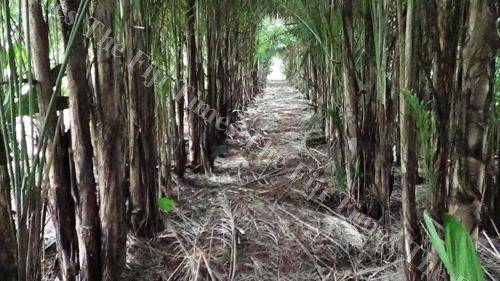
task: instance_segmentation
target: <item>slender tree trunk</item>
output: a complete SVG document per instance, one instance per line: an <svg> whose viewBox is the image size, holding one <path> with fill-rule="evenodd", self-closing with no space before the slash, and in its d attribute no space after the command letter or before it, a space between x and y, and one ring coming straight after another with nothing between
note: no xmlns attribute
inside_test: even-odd
<svg viewBox="0 0 500 281"><path fill-rule="evenodd" d="M54 145L49 142L46 152L46 163L48 163L50 189L49 196L53 220L58 241L57 245L61 251L61 260L62 275L69 280L73 280L72 248L75 231L74 205L71 201L70 180L69 174L64 166L65 161L64 156L68 149L59 142ZM50 101L53 94L50 71L49 53L48 26L43 17L41 3L37 0L29 0L23 11L28 11L29 19L24 22L29 25L33 71L34 79L38 80L37 87L39 111L43 119L47 113ZM41 251L41 196L40 191L33 187L28 191L29 203L30 204L28 250L27 254L26 275L27 280L37 280L41 278L41 265L40 261ZM60 128L56 128L55 115L49 119L48 132L55 132L60 135Z"/></svg>
<svg viewBox="0 0 500 281"><path fill-rule="evenodd" d="M99 208L97 204L96 184L93 169L93 153L90 130L90 116L91 108L90 101L92 91L87 76L87 50L81 28L75 35L72 55L68 58L67 75L69 87L69 100L71 116L71 153L74 169L73 195L76 209L76 231L78 239L79 271L80 280L100 280L100 241ZM64 13L68 17L70 12L76 11L80 4L80 0L66 0ZM63 19L61 22L66 45L69 38L71 26L66 24Z"/></svg>
<svg viewBox="0 0 500 281"><path fill-rule="evenodd" d="M62 280L76 280L78 258L77 243L77 235L75 225L75 205L70 190L59 192L51 189L50 195L51 201L49 208L54 226L56 230L56 243L59 254L59 262ZM70 140L68 136L64 137L61 129L58 129L59 139L53 153L55 159L59 159L61 162L53 166L54 174L63 176L57 180L64 184L65 188L70 189L71 185L70 158L69 154ZM56 168L61 170L55 171Z"/></svg>
<svg viewBox="0 0 500 281"><path fill-rule="evenodd" d="M26 261L26 242L27 238L26 215L25 208L22 207L23 203L23 197L26 193L19 188L21 187L20 178L21 174L18 153L12 153L12 156L9 155L9 149L6 147L2 147L7 167L8 167L8 161L14 161L13 165L11 166L10 177L9 179L15 199L15 207L17 211L15 214L15 224L13 227L16 236L15 239L17 243L17 249L13 250L16 254L17 259L16 263L17 271L17 280L22 280L26 279L25 275ZM15 55L13 47L13 42L11 36L7 36L6 45L8 48L8 68L10 73L14 79L17 75L17 70L15 60ZM15 122L8 127L2 127L3 133L3 141L7 142L12 150L14 145L13 136L9 137L7 133L9 128L13 131L15 131ZM3 1L4 14L10 15L9 1ZM4 22L7 30L12 30L11 17L6 17ZM9 83L9 89L10 93L15 93L15 83ZM24 1L22 11L23 15L29 14ZM14 118L13 114L11 113L10 119L13 120ZM14 94L11 95L11 100L13 100ZM8 203L3 203L5 207L5 204L10 204L10 200ZM2 178L2 180L7 180L7 178ZM11 209L6 209L10 212ZM4 116L1 117L5 120Z"/></svg>
<svg viewBox="0 0 500 281"><path fill-rule="evenodd" d="M5 153L3 137L0 137L0 226L0 249L3 249L0 252L0 270L3 280L8 281L18 281L17 249L16 246L15 226L12 214L11 197L10 193L11 189L7 163L8 159Z"/></svg>
<svg viewBox="0 0 500 281"><path fill-rule="evenodd" d="M207 103L210 110L206 118L209 118L216 106L217 87L216 78L217 61L216 57L217 43L217 38L218 18L215 9L216 9L214 3L210 3L213 5L208 5L207 10L207 28L210 28L207 31L207 78L208 82L207 97ZM207 129L206 145L209 155L208 154L210 166L213 166L215 160L210 153L215 146L215 125L216 119L212 120L208 120L207 125L206 123ZM213 6L213 10L209 8Z"/></svg>
<svg viewBox="0 0 500 281"><path fill-rule="evenodd" d="M227 78L225 74L226 73L225 66L224 53L227 45L224 44L226 38L222 38L219 50L217 50L217 88L216 107L220 118L221 117L227 117L227 113L225 109L225 94L227 91ZM216 134L216 143L219 145L223 143L225 135L223 131L219 130Z"/></svg>
<svg viewBox="0 0 500 281"><path fill-rule="evenodd" d="M485 180L485 186L483 196L483 200L481 216L481 224L480 228L484 228L487 232L495 233L495 227L500 224L500 210L499 206L500 198L500 184L498 181L500 173L499 169L497 169L496 164L495 155L499 155L497 146L500 141L498 124L489 124L488 131L488 138L487 142L488 144L485 161L486 165ZM492 105L494 111L496 110L494 105ZM490 77L494 79L495 75Z"/></svg>
<svg viewBox="0 0 500 281"><path fill-rule="evenodd" d="M370 18L374 25L373 43L375 49L372 54L376 59L377 70L376 71L376 87L377 91L376 96L376 146L374 182L378 201L382 209L383 226L390 227L390 208L389 208L391 188L391 178L392 156L389 126L390 118L390 92L386 75L389 70L387 66L388 62L388 56L390 52L390 46L387 46L387 37L388 1L379 1L375 3L371 3L371 7L373 18Z"/></svg>
<svg viewBox="0 0 500 281"><path fill-rule="evenodd" d="M431 214L437 221L441 221L443 215L446 209L447 188L449 179L449 167L448 163L449 155L449 126L451 103L454 98L456 90L454 79L457 57L457 47L459 36L456 27L460 25L462 1L439 0L437 4L433 1L429 2L431 6L426 10L430 13L428 17L431 24L431 36L434 35L434 39L432 40L437 64L435 76L435 91L437 126L437 149L435 163L437 170L437 179L431 202Z"/></svg>
<svg viewBox="0 0 500 281"><path fill-rule="evenodd" d="M219 104L219 112L223 117L230 118L229 113L229 104L231 89L231 76L230 71L231 49L230 51L232 28L234 27L226 27L226 31L223 46L221 53L219 64L221 65L221 69L222 83L221 92L219 95L218 106ZM222 144L224 140L225 136L221 132L220 137L220 144Z"/></svg>
<svg viewBox="0 0 500 281"><path fill-rule="evenodd" d="M421 239L416 212L415 191L415 185L417 170L417 145L416 124L407 100L404 95L400 97L400 131L401 153L401 173L403 222L405 265L405 270L406 280L415 281L420 279L421 274L417 267L420 263L421 259L420 254L418 250L421 244ZM402 92L407 94L416 92L416 59L415 55L416 19L418 5L415 0L407 0L406 25L405 31L399 30L405 33L404 40L404 53L402 52L401 62L404 70L401 73L401 88ZM402 6L399 9L399 20L403 21L402 12ZM414 255L414 249L418 252Z"/></svg>
<svg viewBox="0 0 500 281"><path fill-rule="evenodd" d="M124 112L125 104L123 94L117 91L115 86L117 71L112 55L110 42L114 36L114 12L116 5L115 0L104 0L96 2L94 22L97 26L93 32L97 44L96 51L96 85L94 121L96 136L95 136L100 203L101 241L101 252L102 280L119 280L125 265L125 255L127 228L125 205L125 137Z"/></svg>
<svg viewBox="0 0 500 281"><path fill-rule="evenodd" d="M490 216L492 219L496 227L500 225L500 167L497 167L496 176L494 180L493 191L494 194L490 211ZM497 150L496 155L500 155L500 145L497 144ZM500 135L499 133L499 137L496 138L500 140Z"/></svg>
<svg viewBox="0 0 500 281"><path fill-rule="evenodd" d="M500 224L500 167L498 167L495 156L500 156L500 122L488 122L488 130L486 142L485 155L486 170L485 175L485 186L483 194L483 200L481 216L481 227L489 232L494 233ZM499 120L494 118L500 118L500 104L495 104L495 101L500 97L498 87L495 87L496 77L498 73L498 69L496 66L496 57L491 62L492 75L490 77L490 89L493 93L492 98L491 110L492 110L490 120Z"/></svg>
<svg viewBox="0 0 500 281"><path fill-rule="evenodd" d="M42 203L40 194L35 192L30 192L28 195L28 236L27 243L28 241L25 275L27 281L40 281L42 277L41 267L42 251L43 244L42 241Z"/></svg>
<svg viewBox="0 0 500 281"><path fill-rule="evenodd" d="M372 14L370 1L364 0L363 7L365 36L364 41L365 52L364 61L364 86L362 98L363 102L362 124L361 127L362 147L361 182L361 186L368 188L374 186L375 165L376 143L376 131L377 127L376 110L377 105L376 72L376 59L375 54L374 31L372 21ZM381 211L385 197L380 200L373 198L374 204L369 210L376 218L380 218L382 215Z"/></svg>
<svg viewBox="0 0 500 281"><path fill-rule="evenodd" d="M343 84L345 124L345 133L347 141L346 162L346 170L348 189L351 196L359 200L360 195L359 180L356 174L361 161L360 152L360 144L359 137L360 135L358 123L358 88L353 50L354 46L353 13L352 1L348 0L343 0L341 9L342 17L342 25L343 33L342 40L343 54L342 59L343 71Z"/></svg>
<svg viewBox="0 0 500 281"><path fill-rule="evenodd" d="M184 71L183 50L184 42L182 33L178 28L176 31L176 60L177 64L176 73L177 78L175 94L177 98L175 106L176 120L176 138L177 142L175 146L177 163L176 164L176 172L179 177L183 178L185 172L186 162L186 148L184 136L184 112L185 102L184 98L185 94Z"/></svg>
<svg viewBox="0 0 500 281"><path fill-rule="evenodd" d="M197 72L196 76L198 85L198 96L199 100L198 103L194 109L197 116L198 114L198 128L199 158L198 164L200 164L203 172L207 175L211 175L212 171L210 163L210 145L209 141L210 125L204 115L205 105L209 104L207 92L205 90L205 76L203 64L204 54L203 40L202 36L197 34L196 39L196 62ZM211 28L208 25L207 28Z"/></svg>
<svg viewBox="0 0 500 281"><path fill-rule="evenodd" d="M492 184L490 187L491 197L485 196L485 198L491 198L487 207L487 211L494 225L493 228L500 226L500 166L496 166L496 175L495 172L495 165L494 156L495 154L500 157L500 127L497 123L496 134L494 137L493 135L493 140L497 139L491 143L496 144L492 149L492 155L490 164L492 171ZM489 225L491 221L487 223Z"/></svg>
<svg viewBox="0 0 500 281"><path fill-rule="evenodd" d="M197 58L198 50L197 52L196 27L196 19L197 9L195 0L188 0L187 22L188 44L188 86L187 90L188 102L191 103L197 102L199 98L199 91L198 68ZM190 138L189 152L191 160L191 166L195 171L200 163L200 143L199 120L194 110L188 110L189 128L189 140ZM195 109L194 104L191 108Z"/></svg>
<svg viewBox="0 0 500 281"><path fill-rule="evenodd" d="M433 77L433 96L435 101L436 121L437 148L431 169L436 169L435 179L426 179L431 183L435 183L435 185L428 186L432 191L432 195L429 199L431 216L438 222L442 223L442 219L447 207L449 176L449 166L448 161L450 157L449 138L450 133L449 130L451 109L451 105L456 95L456 90L454 78L456 66L459 34L457 26L460 26L462 1L434 0L426 3L425 16L428 25L426 31L429 37L431 58L434 58ZM429 263L428 268L435 273L442 272L442 265L435 251L433 249L433 255L429 255Z"/></svg>
<svg viewBox="0 0 500 281"><path fill-rule="evenodd" d="M461 108L457 108L459 113L458 128L459 139L457 144L457 159L454 168L451 202L449 208L450 213L458 217L472 235L477 239L481 207L481 195L484 191L485 172L484 149L484 140L486 136L487 121L491 108L491 89L490 78L493 73L490 63L496 54L499 41L495 27L495 19L493 2L485 0L469 1L467 19L466 41L463 50L463 76L462 91L459 98Z"/></svg>
<svg viewBox="0 0 500 281"><path fill-rule="evenodd" d="M143 78L151 61L147 60L146 62L137 64L128 68L129 118L128 152L129 156L129 208L131 212L131 226L136 233L143 236L149 236L153 234L157 225L156 195L157 191L157 170L155 134L156 130L155 121L155 113L154 89L145 85L149 77ZM149 49L146 43L144 30L136 31L135 26L144 26L138 11L134 11L127 1L126 9L128 16L126 33L127 47L128 45L127 61L132 62L136 56Z"/></svg>

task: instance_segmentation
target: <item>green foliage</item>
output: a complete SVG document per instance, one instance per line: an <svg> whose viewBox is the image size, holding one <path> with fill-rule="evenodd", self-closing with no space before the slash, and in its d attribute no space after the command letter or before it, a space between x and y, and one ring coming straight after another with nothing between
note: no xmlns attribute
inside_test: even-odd
<svg viewBox="0 0 500 281"><path fill-rule="evenodd" d="M321 126L322 121L321 116L318 115L320 114L315 113L305 122L305 126L308 130L312 130L320 128Z"/></svg>
<svg viewBox="0 0 500 281"><path fill-rule="evenodd" d="M360 179L358 178L361 177L361 166L360 162L361 163L359 159L357 159L355 163L354 169L355 168L354 174L356 179Z"/></svg>
<svg viewBox="0 0 500 281"><path fill-rule="evenodd" d="M294 38L292 38L283 24L280 20L269 18L265 18L262 22L258 31L257 38L257 44L254 56L254 59L258 61L263 62L267 69L270 65L271 59L275 56L282 54L285 49L290 45Z"/></svg>
<svg viewBox="0 0 500 281"><path fill-rule="evenodd" d="M446 247L449 252L450 259L455 272L455 276L459 277L461 276L470 281L480 280L484 280L484 276L477 252L475 246L464 225L457 219L446 214L444 218L445 230L445 235Z"/></svg>
<svg viewBox="0 0 500 281"><path fill-rule="evenodd" d="M445 215L444 218L445 242L442 241L436 229L430 216L426 210L424 213L424 218L432 245L437 252L453 281L465 280L470 281L480 281L484 280L484 276L477 252L473 242L464 225L457 219L449 215Z"/></svg>
<svg viewBox="0 0 500 281"><path fill-rule="evenodd" d="M334 124L338 126L342 125L342 115L341 111L338 107L334 106L330 106L326 108L325 115L331 119L333 123Z"/></svg>
<svg viewBox="0 0 500 281"><path fill-rule="evenodd" d="M417 135L419 143L420 153L423 159L422 166L426 183L428 196L433 189L437 180L437 175L433 159L433 157L436 152L436 147L433 143L433 137L436 129L433 120L431 112L425 109L430 106L430 102L421 101L419 98L408 90L403 91L403 96L408 103L416 120L418 130Z"/></svg>
<svg viewBox="0 0 500 281"><path fill-rule="evenodd" d="M159 198L158 200L158 204L161 209L168 213L172 211L176 204L176 203L174 199L166 198Z"/></svg>
<svg viewBox="0 0 500 281"><path fill-rule="evenodd" d="M449 273L451 268L452 268L450 259L446 251L446 249L443 242L440 237L433 223L432 219L426 210L425 212L424 210L424 220L428 230L429 236L430 239L434 249L438 254L440 256L441 260L447 269L448 269Z"/></svg>

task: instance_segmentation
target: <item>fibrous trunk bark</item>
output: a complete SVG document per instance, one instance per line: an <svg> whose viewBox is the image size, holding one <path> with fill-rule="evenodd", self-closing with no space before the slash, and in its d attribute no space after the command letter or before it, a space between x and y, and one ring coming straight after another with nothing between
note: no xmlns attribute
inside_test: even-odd
<svg viewBox="0 0 500 281"><path fill-rule="evenodd" d="M138 12L131 9L130 5L126 5L127 23L126 37L128 48L127 61L132 62L136 56L144 57L144 62L139 61L134 65L128 67L128 89L129 97L128 102L129 126L128 145L129 161L129 203L131 226L136 233L142 236L149 236L153 234L157 225L156 195L157 191L157 171L155 133L156 134L154 88L146 86L147 78L147 68L153 63L142 53L150 49L146 45L146 32L142 30L137 30L135 26L144 26Z"/></svg>
<svg viewBox="0 0 500 281"><path fill-rule="evenodd" d="M102 280L119 280L125 265L125 255L127 230L125 202L125 134L125 100L122 93L117 91L116 79L117 71L114 59L110 50L113 44L114 30L114 14L117 3L113 0L104 0L96 2L93 33L96 44L96 76L95 111L93 117L93 122L95 134L95 152L97 160L97 166L99 191L101 233L101 262Z"/></svg>
<svg viewBox="0 0 500 281"><path fill-rule="evenodd" d="M76 229L78 244L79 280L100 280L100 239L99 210L97 199L96 184L93 169L93 150L91 141L90 124L91 100L92 93L87 74L87 49L81 27L75 34L71 56L68 58L67 75L69 90L69 109L71 113L70 125L71 129L71 154L73 166L73 180L72 184L76 215ZM70 14L77 10L81 0L65 0L64 18L69 18ZM61 20L65 43L67 45L72 26L63 20Z"/></svg>
<svg viewBox="0 0 500 281"><path fill-rule="evenodd" d="M217 61L216 57L217 43L217 31L219 18L217 16L216 7L214 4L212 8L208 7L207 16L207 26L210 30L207 30L207 75L208 85L206 102L208 106L209 112L206 118L208 118L206 125L206 146L208 154L208 161L211 168L214 163L214 159L211 154L215 146L216 135L215 134L215 126L216 118L212 119L210 115L216 114L217 83L216 78Z"/></svg>
<svg viewBox="0 0 500 281"><path fill-rule="evenodd" d="M209 75L204 73L204 52L203 41L201 36L197 36L196 41L197 45L196 50L196 55L197 73L196 75L198 87L198 104L193 108L195 113L198 117L198 128L199 146L198 151L199 159L198 163L205 174L209 176L211 175L210 155L210 141L209 143L210 125L208 122L208 117L205 111L210 109L209 102L209 96L205 89L205 75ZM207 28L211 28L208 25Z"/></svg>
<svg viewBox="0 0 500 281"><path fill-rule="evenodd" d="M421 258L419 250L421 243L421 239L416 212L415 191L415 186L417 170L417 146L416 123L406 96L416 92L416 59L415 55L416 35L416 10L418 6L415 0L407 0L406 25L404 30L400 28L399 33L404 33L404 37L400 35L400 40L404 39L404 49L400 49L401 53L401 65L402 69L400 79L402 95L400 98L400 115L399 120L400 124L401 174L402 196L403 222L405 265L406 281L420 280L421 273L417 267L420 263ZM399 15L400 27L403 20L401 3L400 2Z"/></svg>
<svg viewBox="0 0 500 281"><path fill-rule="evenodd" d="M442 217L446 209L447 188L449 179L449 167L448 163L449 155L449 128L451 104L456 94L456 89L454 79L456 66L459 34L456 29L460 25L462 1L439 0L437 3L431 2L431 7L427 10L430 14L429 18L431 23L431 35L434 35L434 49L436 60L435 89L437 132L437 150L435 160L435 164L437 171L436 178L437 178L431 202L431 214L438 222L442 220Z"/></svg>
<svg viewBox="0 0 500 281"><path fill-rule="evenodd" d="M176 78L177 78L175 90L175 116L174 120L176 124L175 129L175 134L176 142L175 147L176 161L175 170L178 177L183 178L186 166L186 148L184 136L184 125L185 89L186 91L184 80L184 59L183 55L184 37L182 32L177 27L176 32L176 57L175 57L177 66L176 69Z"/></svg>
<svg viewBox="0 0 500 281"><path fill-rule="evenodd" d="M456 145L457 156L454 161L453 181L451 194L452 198L449 208L450 213L458 217L475 239L477 239L485 177L484 140L486 136L487 121L491 110L492 91L490 81L492 73L491 61L495 57L498 46L498 37L496 33L493 2L485 0L469 1L466 25L466 38L463 50L463 69L462 92L457 100L458 124L457 132L458 138Z"/></svg>
<svg viewBox="0 0 500 281"><path fill-rule="evenodd" d="M198 60L196 28L196 17L197 9L195 0L188 1L187 22L188 46L188 78L187 93L188 103L193 104L189 107L194 109L195 103L198 102L199 98ZM200 142L199 121L195 110L190 109L188 112L189 130L189 151L192 169L196 170L200 163Z"/></svg>
<svg viewBox="0 0 500 281"><path fill-rule="evenodd" d="M11 203L11 194L10 181L8 171L8 161L4 144L3 137L0 137L0 226L0 247L3 251L0 251L0 270L3 280L8 281L18 281L17 246L15 231L15 227Z"/></svg>
<svg viewBox="0 0 500 281"><path fill-rule="evenodd" d="M343 0L341 9L342 17L342 28L343 32L342 41L343 52L342 59L343 86L345 130L345 136L347 140L346 153L346 164L345 166L347 178L347 184L350 195L354 198L360 200L359 179L357 173L361 164L359 136L360 135L358 121L358 87L353 50L354 44L353 17L353 3L349 0Z"/></svg>
<svg viewBox="0 0 500 281"><path fill-rule="evenodd" d="M49 172L49 194L50 208L57 238L57 245L61 253L61 261L62 276L68 280L72 280L74 273L73 256L75 228L74 205L71 198L69 170L64 165L68 163L64 156L67 152L68 147L55 139L56 143L48 142L45 163L49 164L43 168ZM39 112L43 121L48 113L50 100L53 94L49 56L48 26L43 16L41 3L37 0L30 0L24 8L28 13L28 18L25 22L29 27L29 31L34 79L38 82L36 88L38 99ZM39 190L31 186L28 192L30 210L28 247L26 267L26 280L36 280L41 277L41 234L41 195ZM47 122L47 133L52 134L61 134L60 128L56 128L55 114L52 113Z"/></svg>
<svg viewBox="0 0 500 281"><path fill-rule="evenodd" d="M361 173L360 183L362 187L369 187L374 186L375 165L376 143L376 131L377 127L376 120L377 95L376 82L376 62L374 37L374 31L372 21L372 13L370 5L370 1L364 1L363 6L365 36L364 41L365 52L364 59L364 68L363 72L364 80L362 100L362 106L361 139L362 145L360 149L362 150L362 157L360 173ZM371 215L378 219L382 216L382 205L385 199L381 198L373 198L374 203L369 210Z"/></svg>
<svg viewBox="0 0 500 281"><path fill-rule="evenodd" d="M373 38L373 45L375 49L372 54L376 59L376 111L376 137L375 142L376 144L374 180L374 184L378 202L382 210L382 222L385 227L390 227L390 214L389 201L392 188L391 176L392 158L392 144L390 136L389 124L391 115L390 100L390 91L388 88L388 80L386 74L388 71L388 57L391 51L387 45L388 27L387 29L388 9L388 1L378 1L371 4L373 28L374 29Z"/></svg>

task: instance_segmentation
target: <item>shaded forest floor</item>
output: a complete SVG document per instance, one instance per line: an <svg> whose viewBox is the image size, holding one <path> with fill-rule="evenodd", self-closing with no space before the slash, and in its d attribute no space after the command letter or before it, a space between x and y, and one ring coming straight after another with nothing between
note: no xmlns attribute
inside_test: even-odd
<svg viewBox="0 0 500 281"><path fill-rule="evenodd" d="M322 205L304 197L303 189L311 175L315 172L314 180L329 186L334 183L332 162L326 144L306 145L310 140L317 140L319 128L315 128L316 123L314 112L304 99L287 81L270 81L267 88L241 115L237 125L238 129L231 132L227 146L216 160L213 177L191 174L177 184L175 210L164 217L166 229L153 240L147 241L129 237L127 270L124 280L330 280L367 279L402 280L401 266L397 258L396 243L375 236L367 229L359 227L334 211L341 199L330 196ZM300 164L312 168L309 174L305 168L294 179L290 179ZM321 195L319 191L313 197Z"/></svg>
<svg viewBox="0 0 500 281"><path fill-rule="evenodd" d="M235 130L229 131L227 144L221 148L222 154L216 159L214 173L210 176L188 173L183 180L174 179L176 205L171 212L162 214L165 229L152 239L146 241L129 234L127 249L127 266L123 280L294 280L404 280L400 224L401 194L396 170L395 187L391 200L392 217L391 221L393 233L386 235L376 227L377 222L371 218L354 220L348 218L353 206L338 208L343 198L341 188L336 184L334 164L339 158L329 153L329 148L321 138L320 122L304 97L287 81L270 81L263 94L259 95L241 114ZM488 246L489 242L482 239L480 250L482 260L493 281L500 272L498 261ZM46 256L45 268L50 265L44 280L51 280L55 269L53 253ZM326 188L331 191L323 201L320 196ZM321 183L319 190L311 191L317 183ZM367 220L371 227L362 227ZM307 189L309 179L314 182Z"/></svg>
<svg viewBox="0 0 500 281"><path fill-rule="evenodd" d="M188 174L184 180L177 182L174 192L177 205L172 212L164 215L165 230L149 242L129 236L125 280L309 280L404 280L400 214L401 208L401 192L396 170L395 189L391 198L391 234L386 234L376 227L377 222L370 218L353 220L348 214L355 206L339 208L343 198L341 190L336 184L334 163L339 158L330 154L328 146L321 141L320 123L306 99L287 81L270 81L263 94L257 97L241 114L235 130L228 132L229 139L221 155L215 160L214 176ZM480 252L483 263L491 280L499 280L500 267L485 239L480 239ZM319 197L325 187L332 191L323 201ZM311 191L319 181L321 187L316 191ZM307 182L312 179L314 183L308 188ZM367 220L371 227L362 227Z"/></svg>

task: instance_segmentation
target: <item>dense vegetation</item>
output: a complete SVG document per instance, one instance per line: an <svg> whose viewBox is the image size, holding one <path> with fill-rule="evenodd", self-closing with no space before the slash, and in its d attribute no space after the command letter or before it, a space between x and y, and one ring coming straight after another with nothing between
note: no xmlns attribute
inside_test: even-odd
<svg viewBox="0 0 500 281"><path fill-rule="evenodd" d="M237 112L245 108L263 88L273 56L281 56L285 61L288 78L303 92L314 106L321 127L340 166L335 188L343 189L360 204L364 213L380 221L387 230L391 229L390 198L396 182L401 178L403 225L406 256L425 240L419 209L428 209L433 219L441 223L445 212L457 217L475 240L480 228L495 233L500 225L500 117L499 2L490 0L391 0L369 1L280 0L268 1L236 0L91 1L87 0L3 0L0 5L0 120L0 275L2 280L41 280L45 216L50 216L55 226L61 280L118 280L124 269L127 233L149 238L163 227L157 198L170 196L173 185L172 177L182 178L188 169L195 173L211 174L218 151L225 141L225 131L237 118ZM406 280L420 280L420 256L405 260ZM416 185L422 178L425 184L417 192Z"/></svg>

